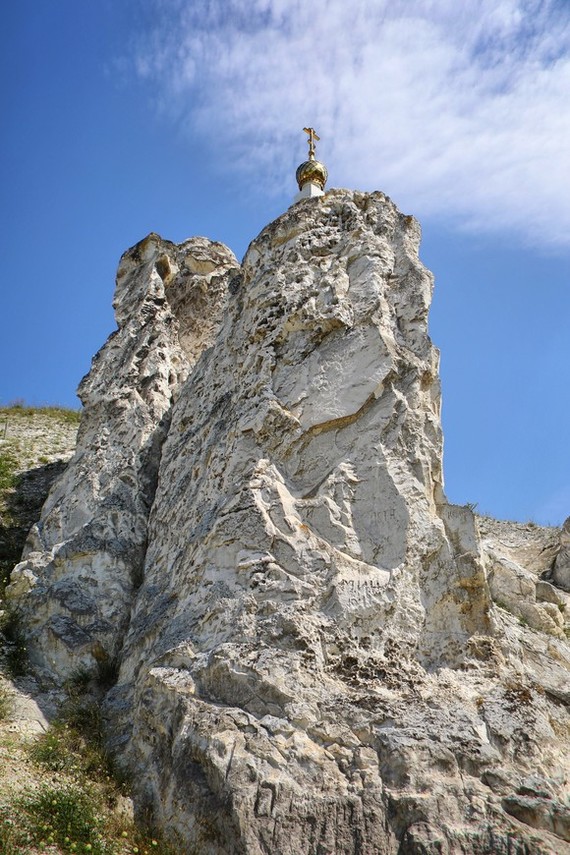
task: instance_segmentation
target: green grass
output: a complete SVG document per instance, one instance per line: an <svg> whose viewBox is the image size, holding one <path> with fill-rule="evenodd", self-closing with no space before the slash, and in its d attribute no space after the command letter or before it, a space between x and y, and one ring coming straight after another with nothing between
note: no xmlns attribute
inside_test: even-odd
<svg viewBox="0 0 570 855"><path fill-rule="evenodd" d="M66 772L84 778L94 776L104 781L111 777L112 768L108 756L97 736L97 741L91 739L91 734L88 738L73 726L67 723L63 718L53 723L47 732L41 736L29 748L29 755L33 762L51 772Z"/></svg>
<svg viewBox="0 0 570 855"><path fill-rule="evenodd" d="M21 417L32 417L36 415L41 415L51 417L60 421L71 424L79 423L81 416L81 410L62 407L57 405L36 407L27 405L23 402L15 402L7 406L0 407L0 419L6 419L14 416Z"/></svg>
<svg viewBox="0 0 570 855"><path fill-rule="evenodd" d="M27 754L40 775L50 781L34 788L30 787L0 804L0 854L5 855L25 855L32 852L61 853L90 853L94 855L175 855L183 850L179 847L174 848L150 829L139 828L123 813L117 810L121 798L127 795L126 785L114 774L112 764L104 746L103 722L98 704L89 697L84 679L80 675L73 687L78 693L83 686L85 694L81 697L71 697L62 710L61 717L51 724L48 731L27 747Z"/></svg>
<svg viewBox="0 0 570 855"><path fill-rule="evenodd" d="M136 828L132 822L112 813L105 798L99 791L96 784L69 781L61 784L46 784L36 789L29 789L0 806L0 854L5 855L23 855L30 852L45 851L51 853L90 853L94 855L126 855L133 853L143 855L176 855L182 851L178 848L174 849L157 834L147 833Z"/></svg>
<svg viewBox="0 0 570 855"><path fill-rule="evenodd" d="M109 850L102 838L102 818L97 811L98 806L81 787L70 784L60 787L45 786L36 792L27 794L15 800L14 805L19 813L23 836L41 848L55 844L61 850L71 852L90 852L94 855L105 855Z"/></svg>
<svg viewBox="0 0 570 855"><path fill-rule="evenodd" d="M117 679L117 663L111 659L101 661L97 676L81 672L72 676L67 687L69 697L58 718L46 732L27 748L29 768L34 769L36 778L46 783L27 788L17 795L6 796L0 806L0 855L30 855L44 851L51 855L71 853L91 853L95 855L148 855L174 855L184 850L170 847L158 834L139 828L116 808L128 793L127 781L116 769L105 748L103 720L97 698ZM18 449L16 440L5 444L0 454L0 599L3 595L11 569L18 559L21 543L16 544L17 524L9 510L10 492L17 487ZM0 638L5 668L13 677L25 673L27 666L25 643L17 613L7 608L0 618ZM78 423L81 412L58 407L33 408L17 403L12 406L0 408L0 439L3 421L43 415L72 424ZM0 720L10 716L12 704L11 691L2 684L0 688Z"/></svg>
<svg viewBox="0 0 570 855"><path fill-rule="evenodd" d="M114 770L109 756L105 748L105 738L104 725L100 706L86 691L82 697L70 697L61 709L59 717L52 723L48 731L37 739L29 748L30 759L50 771L71 771L85 779L92 777L102 781L110 780Z"/></svg>
<svg viewBox="0 0 570 855"><path fill-rule="evenodd" d="M138 828L131 822L113 812L120 798L129 794L125 778L118 772L105 748L103 721L99 704L89 694L89 676L79 671L67 685L72 694L62 709L60 717L51 724L49 730L35 741L27 750L33 763L52 775L66 777L68 781L43 792L37 797L12 802L12 808L25 817L25 831L35 844L57 845L61 852L90 852L96 855L122 855L126 853L173 855L181 850L170 846L156 833Z"/></svg>
<svg viewBox="0 0 570 855"><path fill-rule="evenodd" d="M65 740L61 738L58 725L54 725L33 744L30 748L30 757L37 764L42 766L49 771L58 772L66 770L71 771L75 769L74 757L65 744Z"/></svg>

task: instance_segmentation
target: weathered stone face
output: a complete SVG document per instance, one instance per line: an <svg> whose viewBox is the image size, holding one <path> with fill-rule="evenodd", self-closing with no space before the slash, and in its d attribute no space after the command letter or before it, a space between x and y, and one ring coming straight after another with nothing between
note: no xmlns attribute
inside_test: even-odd
<svg viewBox="0 0 570 855"><path fill-rule="evenodd" d="M17 571L12 591L27 616L36 660L59 675L102 646L121 658L120 679L106 701L114 745L136 781L138 805L190 850L213 855L228 853L406 855L413 853L557 853L569 851L563 805L568 743L568 649L564 634L564 610L570 598L557 584L551 566L560 547L559 532L485 520L444 501L438 355L426 332L433 277L418 260L419 226L382 195L334 191L295 205L251 243L239 275L220 246L155 243L132 251L116 299L120 332L107 344L89 390L94 420L79 440L75 479L50 497L27 558ZM77 573L76 532L97 524L108 534L92 543L88 567ZM109 421L108 386L120 373L123 409ZM70 628L54 643L53 617L72 620L87 637L76 643ZM88 621L95 606L102 622L111 608L119 609L113 632ZM110 557L108 531L127 538L124 551ZM151 479L142 475L149 436L155 444ZM38 539L61 519L59 533L43 546ZM158 323L160 341L150 340L159 312L177 319ZM207 324L209 299L219 308L218 321ZM177 277L198 277L187 293ZM106 503L105 478L118 504ZM141 378L131 366L153 365ZM133 334L116 341L132 320Z"/></svg>
<svg viewBox="0 0 570 855"><path fill-rule="evenodd" d="M570 517L565 520L562 528L560 542L560 550L555 560L552 577L555 584L566 592L570 592Z"/></svg>
<svg viewBox="0 0 570 855"><path fill-rule="evenodd" d="M383 649L387 609L414 646L423 629L424 613L416 583L421 557L447 545L444 527L435 510L441 495L441 439L436 354L425 333L432 278L417 260L418 229L414 221L401 217L383 197L331 195L316 214L311 206L290 212L263 232L245 255L241 284L235 286L216 347L203 358L182 391L163 452L160 489L153 510L145 576L135 620L139 618L147 590L159 577L162 591L171 586L176 603L165 615L160 646L171 647L204 610L210 615L204 643L235 639L236 624L226 620L228 607L241 613L247 601L246 637L257 640L256 610L277 598L293 609L311 604L318 614L328 615L352 636L369 636L371 649ZM224 614L216 638L212 637L211 611ZM416 593L402 600L397 591L408 588L411 573ZM353 241L357 233L366 235L362 248ZM152 593L147 608L154 610Z"/></svg>
<svg viewBox="0 0 570 855"><path fill-rule="evenodd" d="M147 539L147 522L155 491L162 444L168 428L172 399L202 350L211 344L225 307L228 280L239 265L226 247L198 237L177 246L152 234L123 255L118 271L114 304L118 329L94 358L92 368L78 389L84 407L76 454L46 502L41 519L31 531L21 564L13 572L9 594L18 606L27 627L29 656L42 673L60 682L80 667L108 666L119 654L133 599L141 579ZM193 259L209 259L210 268L203 271L189 269ZM190 331L201 323L201 332L186 346Z"/></svg>

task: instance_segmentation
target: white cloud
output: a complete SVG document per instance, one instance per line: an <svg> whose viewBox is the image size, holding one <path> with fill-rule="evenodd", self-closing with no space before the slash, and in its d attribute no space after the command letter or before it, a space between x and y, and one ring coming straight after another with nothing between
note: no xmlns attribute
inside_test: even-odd
<svg viewBox="0 0 570 855"><path fill-rule="evenodd" d="M161 107L186 123L190 133L209 138L213 156L248 177L259 174L260 160L274 192L292 192L291 174L305 152L299 129L310 123L323 137L317 153L328 165L331 185L385 190L402 207L420 215L440 216L476 230L514 230L528 241L545 246L570 246L570 6L562 0L360 0L353 6L341 0L156 0L155 28L143 36L136 59L137 73L156 85Z"/></svg>

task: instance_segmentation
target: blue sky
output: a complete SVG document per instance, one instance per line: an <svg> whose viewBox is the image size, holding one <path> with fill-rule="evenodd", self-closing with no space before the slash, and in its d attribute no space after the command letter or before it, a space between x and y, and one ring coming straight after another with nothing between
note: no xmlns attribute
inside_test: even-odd
<svg viewBox="0 0 570 855"><path fill-rule="evenodd" d="M499 517L557 524L570 514L569 394L570 334L570 2L542 0L363 0L352 9L342 0L193 0L98 0L97 4L68 0L20 0L5 7L0 71L3 124L0 154L2 192L0 236L3 268L0 400L76 405L75 390L93 355L114 328L111 304L117 263L122 252L152 230L175 242L199 233L228 244L239 257L263 226L287 208L295 192L294 169L305 156L303 125L314 125L322 137L317 153L329 167L329 185L387 192L403 212L415 214L423 225L422 259L437 277L429 332L441 351L446 490L451 502L477 502L479 509Z"/></svg>

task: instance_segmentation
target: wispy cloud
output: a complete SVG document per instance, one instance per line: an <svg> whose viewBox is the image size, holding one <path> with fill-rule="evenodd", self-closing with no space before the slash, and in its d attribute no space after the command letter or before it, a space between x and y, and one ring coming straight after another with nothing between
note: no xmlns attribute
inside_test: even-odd
<svg viewBox="0 0 570 855"><path fill-rule="evenodd" d="M291 174L305 151L298 131L311 123L323 137L318 153L328 165L332 185L385 190L403 207L423 216L440 216L476 230L512 230L530 242L545 246L570 247L570 5L564 0L361 0L353 5L341 0L157 0L153 28L142 34L136 57L137 73L154 85L159 104L191 132L210 140L213 157L250 177L263 165L266 188L291 192Z"/></svg>

